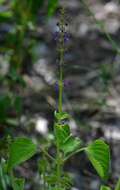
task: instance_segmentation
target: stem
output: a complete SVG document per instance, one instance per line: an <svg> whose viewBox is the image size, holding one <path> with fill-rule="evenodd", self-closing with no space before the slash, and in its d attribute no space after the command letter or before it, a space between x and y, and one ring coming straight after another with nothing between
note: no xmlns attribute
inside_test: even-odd
<svg viewBox="0 0 120 190"><path fill-rule="evenodd" d="M76 154L81 152L85 150L85 148L82 148L72 153L65 157L64 162L66 161L71 157Z"/></svg>
<svg viewBox="0 0 120 190"><path fill-rule="evenodd" d="M63 71L62 67L63 63L63 56L61 53L62 57L61 55L60 69L60 73L59 86L59 104L58 108L59 112L62 112L62 106L63 92Z"/></svg>
<svg viewBox="0 0 120 190"><path fill-rule="evenodd" d="M59 103L58 108L59 112L62 112L62 107L63 101L62 103L63 95L63 72L64 58L65 49L64 38L64 34L65 30L64 25L64 8L62 8L61 13L60 28L61 33L60 34L60 50L59 48L60 54L60 66L59 81Z"/></svg>
<svg viewBox="0 0 120 190"><path fill-rule="evenodd" d="M2 164L1 162L0 169L0 189L7 190L7 188L4 176L2 165Z"/></svg>
<svg viewBox="0 0 120 190"><path fill-rule="evenodd" d="M43 148L41 148L41 152L43 152L50 160L54 161L54 158Z"/></svg>
<svg viewBox="0 0 120 190"><path fill-rule="evenodd" d="M54 128L54 133L56 137L56 150L57 148L56 152L57 150L56 155L55 163L56 169L56 173L57 177L56 184L56 188L58 188L58 190L60 189L61 183L60 185L61 177L62 170L61 163L61 154L59 144L59 138L57 134L57 126L55 123Z"/></svg>
<svg viewBox="0 0 120 190"><path fill-rule="evenodd" d="M58 109L59 113L62 112L63 98L63 73L64 57L65 50L64 37L65 28L64 17L64 8L62 8L61 11L60 26L59 25L60 33L60 37L59 41L60 49L59 47L60 58L60 62L59 79L59 100ZM57 188L60 189L61 187L61 183L62 167L62 161L60 149L59 144L59 137L60 136L56 135L56 145L57 149L56 162L57 180ZM55 134L57 134L56 127L55 125Z"/></svg>
<svg viewBox="0 0 120 190"><path fill-rule="evenodd" d="M43 175L43 190L46 190L46 172L44 168ZM43 155L43 159L45 160L45 155Z"/></svg>
<svg viewBox="0 0 120 190"><path fill-rule="evenodd" d="M46 176L44 171L43 176L43 190L46 190L46 185L45 178Z"/></svg>
<svg viewBox="0 0 120 190"><path fill-rule="evenodd" d="M60 186L61 170L61 165L60 158L61 160L60 156L60 152L58 140L57 141L57 159L56 157L57 163L57 188L61 187Z"/></svg>

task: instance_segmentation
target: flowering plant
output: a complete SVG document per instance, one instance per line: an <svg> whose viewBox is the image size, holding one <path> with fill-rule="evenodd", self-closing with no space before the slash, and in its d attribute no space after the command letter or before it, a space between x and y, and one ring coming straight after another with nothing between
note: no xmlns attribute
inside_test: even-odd
<svg viewBox="0 0 120 190"><path fill-rule="evenodd" d="M64 165L67 160L75 154L79 153L84 151L86 155L92 164L98 174L102 179L106 180L109 176L110 156L110 152L109 147L103 140L99 139L91 142L85 146L82 142L82 140L72 134L70 127L68 122L71 117L68 113L63 110L63 89L64 91L63 69L65 62L64 57L66 50L66 43L68 42L69 36L66 30L65 17L65 9L61 7L60 14L60 21L58 25L60 31L55 34L55 38L57 41L57 48L59 56L59 65L58 94L58 107L56 111L55 109L54 116L54 130L53 134L54 136L54 140L53 144L55 147L55 154L52 156L45 148L41 150L43 156L39 163L39 171L42 183L42 190L65 190L70 189L72 185L70 176L64 170ZM2 161L2 166L1 171L3 171L10 176L10 180L12 185L13 190L23 190L25 181L23 178L16 178L14 173L14 169L19 165L29 159L34 155L39 152L36 145L30 139L26 138L19 137L14 139L6 139L10 142L8 144L8 149L7 162ZM5 185L4 180L2 180L1 188L3 187L4 190L7 190L6 183ZM101 190L110 189L102 185ZM50 15L53 10L50 9ZM120 189L115 189L118 190Z"/></svg>

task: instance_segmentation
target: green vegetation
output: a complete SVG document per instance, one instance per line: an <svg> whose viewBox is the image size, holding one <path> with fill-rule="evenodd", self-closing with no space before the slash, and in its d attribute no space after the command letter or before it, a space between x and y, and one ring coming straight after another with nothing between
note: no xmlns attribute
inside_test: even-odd
<svg viewBox="0 0 120 190"><path fill-rule="evenodd" d="M0 190L7 190L8 184L14 190L25 190L25 179L16 177L15 169L33 156L42 152L42 158L40 159L38 168L40 176L42 180L42 190L67 190L72 186L71 179L68 173L64 172L64 163L74 155L81 152L85 153L94 168L101 179L105 181L108 179L110 171L110 147L103 140L99 139L93 141L86 145L84 144L82 140L72 134L68 122L71 117L68 113L63 111L63 93L64 89L63 85L64 67L64 57L66 49L65 38L66 31L65 24L65 12L64 8L61 8L60 14L58 46L59 58L59 77L58 81L59 91L58 100L59 104L57 109L54 113L54 123L53 140L52 144L55 148L55 153L52 157L49 153L48 147L39 150L38 145L32 142L32 140L26 137L14 137L10 129L10 131L6 129L6 136L0 140L0 153L1 157L0 170ZM6 34L4 46L0 44L0 51L6 54L9 66L9 70L7 74L0 77L0 83L7 86L7 92L0 97L0 126L15 126L18 119L22 111L22 102L20 94L18 92L25 88L26 84L23 77L24 70L26 62L26 57L32 57L31 50L36 42L29 33L34 32L37 21L37 15L39 10L46 6L43 0L21 0L21 3L17 0L9 1L9 9L3 12L0 12L0 22L11 22L14 26L14 30L12 30ZM58 4L58 0L49 0L48 5L47 3L46 19L54 14ZM103 68L102 77L105 83L108 79L105 68ZM110 190L110 188L106 186L102 186L100 190ZM120 180L115 189L116 190L120 190ZM8 110L12 110L12 112L15 117L11 117ZM1 5L5 3L5 0L0 0ZM24 43L28 37L28 44Z"/></svg>

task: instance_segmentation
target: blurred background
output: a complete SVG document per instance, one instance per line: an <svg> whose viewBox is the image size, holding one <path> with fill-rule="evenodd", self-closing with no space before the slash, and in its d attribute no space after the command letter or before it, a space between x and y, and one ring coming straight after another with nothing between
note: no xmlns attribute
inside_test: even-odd
<svg viewBox="0 0 120 190"><path fill-rule="evenodd" d="M54 148L51 147L54 112L57 108L58 94L57 86L59 64L56 39L54 34L58 29L57 24L59 20L59 9L61 6L65 7L66 13L66 28L68 35L66 42L67 50L65 54L64 77L64 93L63 98L64 104L63 109L71 114L72 118L69 122L73 133L87 143L96 138L102 138L110 144L112 158L110 176L108 183L113 188L120 174L120 81L120 5L119 0L88 0L83 1L79 0L54 0L50 1L44 0L38 0L34 1L30 0L0 0L0 142L0 158L4 157L4 150L6 147L4 140L9 135L14 136L28 136L40 146L44 146L49 140L50 148L50 152L54 155ZM72 190L98 190L101 182L84 154L77 154L67 162L64 169L70 173L73 179L73 186ZM17 174L26 178L26 190L35 190L40 189L40 181L36 164L41 155L36 155L34 158L17 168Z"/></svg>

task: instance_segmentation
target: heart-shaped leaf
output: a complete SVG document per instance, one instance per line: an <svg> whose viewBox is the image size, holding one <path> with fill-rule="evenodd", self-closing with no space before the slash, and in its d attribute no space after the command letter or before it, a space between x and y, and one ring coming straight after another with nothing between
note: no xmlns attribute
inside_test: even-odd
<svg viewBox="0 0 120 190"><path fill-rule="evenodd" d="M110 152L109 147L104 141L100 140L97 140L93 142L86 147L88 148L85 148L85 150L89 159L101 178L106 179L108 177L110 162Z"/></svg>
<svg viewBox="0 0 120 190"><path fill-rule="evenodd" d="M19 137L21 138L16 138L16 140L11 144L10 149L10 154L8 162L8 171L9 171L16 166L22 163L32 157L36 152L36 146L30 139L26 138L23 138Z"/></svg>

